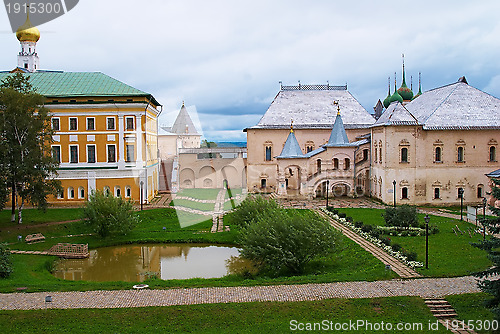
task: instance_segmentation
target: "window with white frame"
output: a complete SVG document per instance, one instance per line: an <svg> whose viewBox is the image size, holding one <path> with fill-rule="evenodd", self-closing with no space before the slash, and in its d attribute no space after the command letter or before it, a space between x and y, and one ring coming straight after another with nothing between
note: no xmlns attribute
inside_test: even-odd
<svg viewBox="0 0 500 334"><path fill-rule="evenodd" d="M116 129L115 124L115 117L107 117L107 130L114 130Z"/></svg>
<svg viewBox="0 0 500 334"><path fill-rule="evenodd" d="M87 145L87 163L95 163L96 161L96 145Z"/></svg>
<svg viewBox="0 0 500 334"><path fill-rule="evenodd" d="M115 186L114 191L115 197L121 197L121 187L119 186Z"/></svg>
<svg viewBox="0 0 500 334"><path fill-rule="evenodd" d="M51 122L52 126L52 130L57 131L61 130L60 129L60 119L57 117L52 117Z"/></svg>
<svg viewBox="0 0 500 334"><path fill-rule="evenodd" d="M70 131L74 131L78 130L78 119L75 117L70 117L69 120L69 129Z"/></svg>
<svg viewBox="0 0 500 334"><path fill-rule="evenodd" d="M59 192L57 194L57 198L60 199L64 199L64 188L61 188Z"/></svg>
<svg viewBox="0 0 500 334"><path fill-rule="evenodd" d="M135 155L135 146L132 144L127 144L126 147L126 162L130 162L134 161Z"/></svg>
<svg viewBox="0 0 500 334"><path fill-rule="evenodd" d="M89 117L85 120L87 120L87 130L95 130L95 118L93 117Z"/></svg>
<svg viewBox="0 0 500 334"><path fill-rule="evenodd" d="M52 146L52 157L56 162L61 163L61 146Z"/></svg>
<svg viewBox="0 0 500 334"><path fill-rule="evenodd" d="M84 199L85 197L85 191L84 187L80 186L78 189L78 198L80 199Z"/></svg>
<svg viewBox="0 0 500 334"><path fill-rule="evenodd" d="M68 199L74 199L75 197L75 192L73 187L68 187Z"/></svg>
<svg viewBox="0 0 500 334"><path fill-rule="evenodd" d="M134 130L134 117L126 117L125 120L126 124L125 125L126 130Z"/></svg>
<svg viewBox="0 0 500 334"><path fill-rule="evenodd" d="M70 163L78 163L78 146L76 145L71 145L69 146L70 152Z"/></svg>
<svg viewBox="0 0 500 334"><path fill-rule="evenodd" d="M110 188L109 186L105 186L103 189L104 194L105 196L109 196L110 194Z"/></svg>
<svg viewBox="0 0 500 334"><path fill-rule="evenodd" d="M125 196L126 198L130 198L131 196L131 188L130 186L126 186L125 189Z"/></svg>
<svg viewBox="0 0 500 334"><path fill-rule="evenodd" d="M111 145L107 145L107 161L108 163L112 163L116 162L116 145L112 144Z"/></svg>

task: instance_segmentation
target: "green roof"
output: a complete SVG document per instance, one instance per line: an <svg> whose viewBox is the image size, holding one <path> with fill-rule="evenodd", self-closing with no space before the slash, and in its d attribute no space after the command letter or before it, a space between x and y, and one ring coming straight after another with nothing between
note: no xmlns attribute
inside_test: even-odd
<svg viewBox="0 0 500 334"><path fill-rule="evenodd" d="M51 72L40 71L33 73L26 73L30 78L31 83L38 93L47 97L80 97L84 96L101 97L137 96L150 98L153 103L160 105L152 95L130 86L122 82L100 72ZM2 72L0 75L0 81L12 74L8 72Z"/></svg>

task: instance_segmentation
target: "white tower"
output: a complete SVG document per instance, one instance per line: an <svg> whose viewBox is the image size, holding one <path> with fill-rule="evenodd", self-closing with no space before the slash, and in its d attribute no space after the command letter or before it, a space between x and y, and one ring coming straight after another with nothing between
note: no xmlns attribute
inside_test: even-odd
<svg viewBox="0 0 500 334"><path fill-rule="evenodd" d="M29 19L29 13L26 22L21 26L17 29L16 34L17 39L21 42L21 50L18 55L18 67L26 70L30 72L36 72L39 68L39 58L36 52L36 44L40 37L40 33L38 29L32 25Z"/></svg>

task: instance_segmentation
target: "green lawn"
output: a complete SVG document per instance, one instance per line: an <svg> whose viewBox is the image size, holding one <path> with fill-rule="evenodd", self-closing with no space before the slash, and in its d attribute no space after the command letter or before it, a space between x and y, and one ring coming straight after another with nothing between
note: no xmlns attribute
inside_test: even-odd
<svg viewBox="0 0 500 334"><path fill-rule="evenodd" d="M58 242L87 243L91 249L104 246L137 243L204 243L236 245L238 230L231 220L231 215L225 216L225 224L231 227L231 232L209 233L212 223L210 218L198 224L181 228L174 208L146 210L139 213L142 221L128 235L112 237L105 240L92 236L65 237L69 234L79 234L93 232L82 222L78 222L44 227L32 226L23 231L23 235L41 231L47 238L45 242L29 245L22 242L17 242L15 234L4 232L0 233L0 241L9 241L11 249L30 250L46 250ZM348 238L340 237L338 252L326 257L317 259L311 262L302 276L290 276L275 278L260 276L250 278L234 275L214 279L168 280L152 279L147 282L153 288L181 287L257 285L307 283L320 283L338 281L372 280L389 279L397 277L393 272L386 271L383 264ZM66 281L54 278L49 271L57 259L54 257L30 255L13 255L14 272L10 278L0 280L0 292L11 292L20 287L28 287L28 291L80 290L103 289L123 289L130 288L130 283L120 282L82 282Z"/></svg>
<svg viewBox="0 0 500 334"><path fill-rule="evenodd" d="M476 293L474 294L452 295L446 297L446 299L452 306L458 314L458 319L463 320L467 323L470 321L475 327L475 331L479 333L491 333L491 330L484 330L484 326L488 326L494 318L494 314L484 306L484 301L492 297L484 293ZM482 325L483 329L481 330L477 329Z"/></svg>
<svg viewBox="0 0 500 334"><path fill-rule="evenodd" d="M335 331L335 324L363 321L355 331L344 331L351 333L373 333L368 324L390 324L394 329L390 333L406 333L414 331L396 330L397 323L409 326L422 326L416 333L430 332L428 328L429 323L435 324L436 320L420 298L414 297L395 297L391 298L359 299L334 299L319 301L295 302L262 302L161 307L110 309L49 310L27 311L0 311L0 326L5 333L61 332L82 333L238 333L281 333L293 331L305 332L297 324L317 323L322 324L331 331ZM431 333L447 333L442 326L438 330ZM382 333L387 331L377 331Z"/></svg>
<svg viewBox="0 0 500 334"><path fill-rule="evenodd" d="M82 210L74 208L49 208L44 211L36 209L23 209L23 225L31 225L40 223L64 221L80 219L82 216ZM0 228L7 228L16 225L11 222L11 210L0 210Z"/></svg>
<svg viewBox="0 0 500 334"><path fill-rule="evenodd" d="M467 228L471 228L475 225L458 220L436 216L430 216L430 225L437 225L440 231L439 234L429 235L429 269L419 268L418 270L422 275L434 277L459 276L467 275L485 269L491 265L491 261L487 259L486 252L474 247L469 243L479 241L482 237L476 234L471 238L467 232ZM343 212L352 217L354 221L362 221L366 224L384 226L385 223L381 215L384 210L376 209L371 209L343 208L338 211ZM397 243L407 250L416 252L418 256L418 261L425 262L425 236L415 237L406 237L390 236L392 242ZM451 229L457 225L464 234L456 235ZM423 223L424 214L419 214L419 220Z"/></svg>
<svg viewBox="0 0 500 334"><path fill-rule="evenodd" d="M215 200L220 190L221 189L210 189L198 188L195 188L191 189L183 189L177 193L177 196L182 196L187 197L204 200Z"/></svg>
<svg viewBox="0 0 500 334"><path fill-rule="evenodd" d="M171 206L180 206L184 207L198 210L203 211L213 211L214 209L215 203L202 203L189 200L179 199L175 199L175 200L171 202Z"/></svg>

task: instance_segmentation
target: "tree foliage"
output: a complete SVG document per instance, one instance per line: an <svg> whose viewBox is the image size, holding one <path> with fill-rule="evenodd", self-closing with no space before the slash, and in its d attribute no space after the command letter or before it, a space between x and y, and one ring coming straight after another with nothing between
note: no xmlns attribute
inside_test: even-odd
<svg viewBox="0 0 500 334"><path fill-rule="evenodd" d="M233 214L233 220L235 224L241 227L247 226L251 222L256 220L260 215L264 215L282 209L276 201L268 200L261 196L256 195L246 197L244 201L242 201Z"/></svg>
<svg viewBox="0 0 500 334"><path fill-rule="evenodd" d="M0 244L0 278L5 278L9 276L13 271L11 256L10 252L6 244Z"/></svg>
<svg viewBox="0 0 500 334"><path fill-rule="evenodd" d="M500 280L498 280L498 276L500 273L500 238L498 238L500 231L500 209L493 206L488 207L493 213L497 217L493 218L486 218L486 221L480 221L487 229L490 235L486 240L472 244L473 246L488 251L488 258L493 262L493 266L483 271L473 274L477 277L484 279L478 283L481 290L491 295L493 298L486 301L486 306L489 307L496 316L497 320L500 320ZM491 192L492 195L496 200L500 200L500 180L493 179L493 186ZM487 279L491 277L494 279Z"/></svg>
<svg viewBox="0 0 500 334"><path fill-rule="evenodd" d="M2 188L0 195L0 206L4 206L7 199L6 193L10 192L21 197L19 208L20 224L22 220L22 208L25 203L29 203L40 208L45 208L47 204L47 195L56 194L60 186L58 181L54 179L56 175L58 164L51 156L52 129L51 128L49 110L43 107L44 103L44 97L36 93L29 82L29 78L19 72L3 80L0 85L0 154L2 158L0 162L0 184Z"/></svg>
<svg viewBox="0 0 500 334"><path fill-rule="evenodd" d="M391 207L386 208L383 216L387 226L392 226L404 228L414 227L418 227L418 216L416 207L407 205L403 205L395 208Z"/></svg>
<svg viewBox="0 0 500 334"><path fill-rule="evenodd" d="M249 224L241 230L240 235L241 256L260 264L273 275L278 275L288 272L294 274L301 274L309 262L316 257L329 254L334 251L337 238L337 234L327 221L312 212L303 212L299 214L290 210L279 209L267 211L264 213L256 211L256 218L250 220Z"/></svg>
<svg viewBox="0 0 500 334"><path fill-rule="evenodd" d="M103 238L117 234L126 234L131 231L134 226L139 222L139 218L130 200L125 200L120 197L116 197L98 190L91 193L83 209L83 213L86 223L89 224L98 235Z"/></svg>

